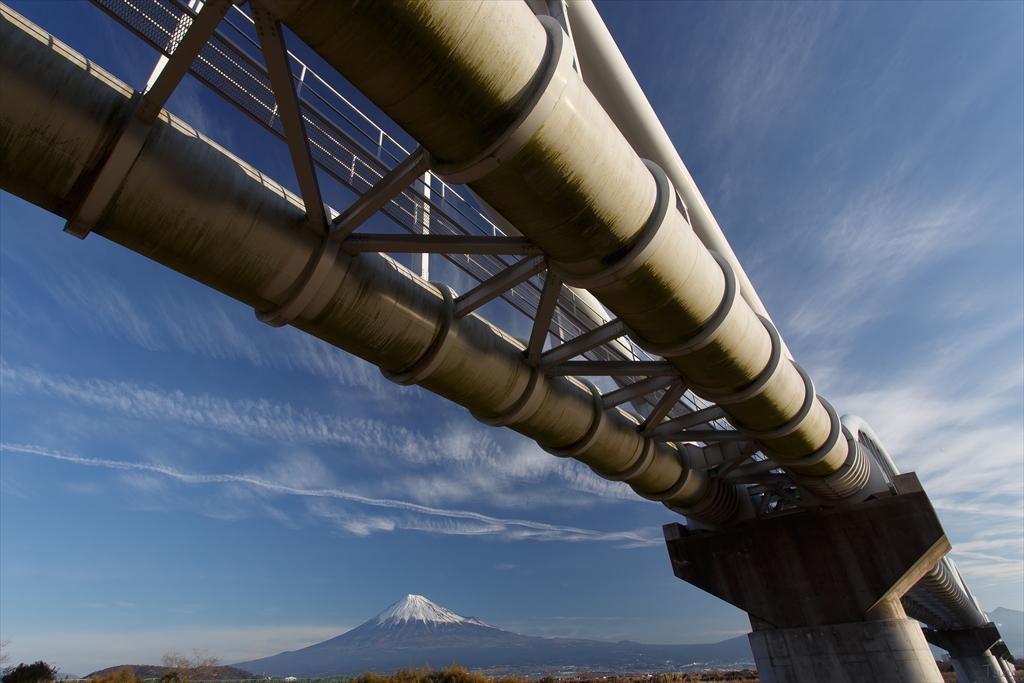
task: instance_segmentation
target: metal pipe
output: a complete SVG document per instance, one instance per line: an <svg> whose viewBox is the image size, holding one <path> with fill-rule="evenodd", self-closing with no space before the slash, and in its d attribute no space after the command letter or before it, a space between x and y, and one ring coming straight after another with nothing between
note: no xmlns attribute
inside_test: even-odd
<svg viewBox="0 0 1024 683"><path fill-rule="evenodd" d="M860 449L849 449L835 412L815 396L808 378L790 361L772 364L773 342L767 326L741 298L736 304L728 261L716 259L696 237L664 172L642 161L577 74L568 65L561 29L548 17L536 18L525 3L459 2L336 3L323 0L267 0L266 5L295 33L439 160L442 169L466 184L548 254L553 270L567 283L585 288L635 332L635 341L670 360L697 394L721 404L735 427L756 437L762 448L821 499L842 499L858 493L864 482Z"/></svg>
<svg viewBox="0 0 1024 683"><path fill-rule="evenodd" d="M682 197L692 229L707 248L720 254L729 262L741 283L741 295L755 313L771 319L728 241L655 112L591 0L568 0L567 5L574 43L583 71L583 80L638 155L656 162L663 168Z"/></svg>
<svg viewBox="0 0 1024 683"><path fill-rule="evenodd" d="M705 472L690 469L673 444L657 444L639 434L636 418L617 408L605 411L593 386L571 377L548 377L524 363L522 345L477 315L454 319L453 297L447 287L427 283L384 255L338 253L329 260L329 271L292 325L377 365L395 381L413 381L493 422L506 416L511 428L536 440L548 450L580 460L604 477L626 481L641 495L666 502L712 524L726 523L738 510L736 487L709 479ZM299 198L164 110L154 124L137 158L94 228L96 233L262 311L286 302L322 249L323 238L303 228L306 213ZM132 112L137 96L133 90L4 6L0 7L0 187L58 215L71 216Z"/></svg>

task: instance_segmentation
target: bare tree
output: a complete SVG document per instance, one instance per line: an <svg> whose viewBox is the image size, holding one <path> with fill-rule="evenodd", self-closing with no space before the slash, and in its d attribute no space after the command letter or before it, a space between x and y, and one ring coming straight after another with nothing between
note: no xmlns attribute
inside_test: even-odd
<svg viewBox="0 0 1024 683"><path fill-rule="evenodd" d="M208 650L201 650L194 648L191 657L175 651L163 654L162 665L171 669L161 680L161 683L194 683L213 679L220 664L219 656L209 654Z"/></svg>

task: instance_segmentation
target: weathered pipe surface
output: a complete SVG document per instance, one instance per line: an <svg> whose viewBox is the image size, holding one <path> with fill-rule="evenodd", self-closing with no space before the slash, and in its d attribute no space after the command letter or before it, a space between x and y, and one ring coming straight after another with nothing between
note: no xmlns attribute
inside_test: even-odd
<svg viewBox="0 0 1024 683"><path fill-rule="evenodd" d="M322 0L264 0L264 5L438 159L449 163L472 158L500 137L524 107L551 51L543 28L524 2L476 2L440 3L415 0L381 3ZM585 280L617 261L637 242L657 200L656 185L649 172L580 78L574 72L547 120L521 151L490 174L469 185L576 280ZM639 269L608 284L588 288L647 343L677 346L702 329L718 308L726 288L722 271L679 212L673 209L663 244ZM753 383L770 362L771 337L746 303L740 300L714 342L690 354L669 359L691 384L719 395L737 391ZM829 443L830 417L821 401L814 397L806 415L786 434L759 438L764 449L796 475L823 477L837 473L852 454L844 438L810 460L806 458ZM805 400L805 385L795 367L786 361L770 382L748 399L723 405L737 429L763 434L774 431L797 417ZM854 491L835 491L816 491L817 495L843 497Z"/></svg>
<svg viewBox="0 0 1024 683"><path fill-rule="evenodd" d="M269 310L285 300L318 247L320 238L303 228L304 210L298 198L164 110L155 124L138 158L93 231L259 310ZM63 217L72 216L136 103L132 90L14 13L0 5L0 187ZM444 300L436 289L384 255L337 255L328 278L294 325L310 334L394 373L409 367L428 351L445 322ZM606 413L590 445L574 456L604 476L615 477L654 447L653 456L626 481L641 495L653 497L711 524L725 523L737 510L736 489L709 480L705 472L690 469L674 444L652 444L638 433L636 419L617 408ZM522 345L477 315L463 318L452 348L436 371L421 382L422 386L487 418L508 410L525 391L532 369L523 362ZM574 378L540 378L540 405L510 427L550 448L570 447L586 435L597 417L590 389Z"/></svg>

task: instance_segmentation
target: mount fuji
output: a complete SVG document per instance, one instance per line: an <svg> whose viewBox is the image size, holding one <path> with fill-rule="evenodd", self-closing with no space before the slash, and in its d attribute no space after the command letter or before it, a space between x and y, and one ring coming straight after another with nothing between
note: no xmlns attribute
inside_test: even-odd
<svg viewBox="0 0 1024 683"><path fill-rule="evenodd" d="M234 665L260 675L310 677L343 674L355 675L368 671L388 673L410 666L430 666L436 669L456 663L472 669L501 669L506 672L539 673L558 667L586 667L591 669L615 671L660 671L679 670L696 662L711 664L750 663L752 658L746 636L708 645L646 645L625 641L617 643L589 640L527 636L499 629L473 617L463 617L418 595L408 595L365 623L337 637L305 648Z"/></svg>

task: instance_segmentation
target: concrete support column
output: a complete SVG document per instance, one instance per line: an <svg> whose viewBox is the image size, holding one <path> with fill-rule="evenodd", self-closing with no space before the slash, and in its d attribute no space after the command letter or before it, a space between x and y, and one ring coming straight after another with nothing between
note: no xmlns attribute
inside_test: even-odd
<svg viewBox="0 0 1024 683"><path fill-rule="evenodd" d="M904 617L825 625L787 628L776 628L751 615L752 632L748 636L762 683L784 683L827 680L831 683L858 683L864 681L918 682L942 680L932 654L917 623Z"/></svg>
<svg viewBox="0 0 1024 683"><path fill-rule="evenodd" d="M677 523L664 526L670 559L676 576L748 612L753 630L749 638L762 682L801 683L878 681L892 683L938 683L943 680L920 627L906 616L899 600L950 548L932 505L912 474L902 475L899 490L904 493L832 509L806 508L720 531L692 531Z"/></svg>
<svg viewBox="0 0 1024 683"><path fill-rule="evenodd" d="M997 651L1005 651L1005 645L998 647L1002 642L997 628L992 622L982 626L962 629L925 630L924 634L928 642L949 652L952 664L961 683L1014 683L1015 675L1007 669L1002 658L996 655Z"/></svg>

